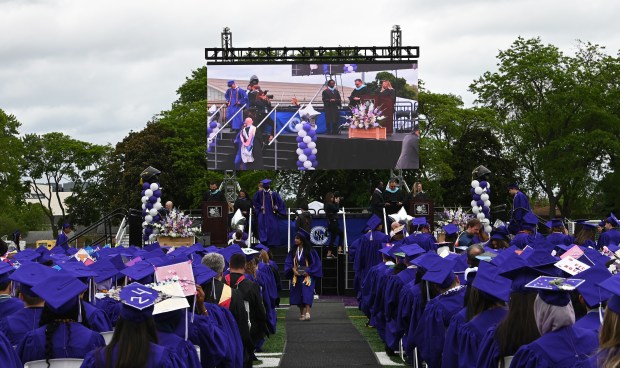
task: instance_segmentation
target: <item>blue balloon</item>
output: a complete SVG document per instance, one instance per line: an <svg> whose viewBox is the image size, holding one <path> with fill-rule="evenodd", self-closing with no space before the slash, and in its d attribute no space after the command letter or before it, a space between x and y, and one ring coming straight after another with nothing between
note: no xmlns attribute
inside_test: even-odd
<svg viewBox="0 0 620 368"><path fill-rule="evenodd" d="M158 189L153 192L153 196L157 197L157 198L161 197L161 193L162 194L160 189Z"/></svg>
<svg viewBox="0 0 620 368"><path fill-rule="evenodd" d="M153 222L159 222L161 219L160 215L157 215L153 217Z"/></svg>
<svg viewBox="0 0 620 368"><path fill-rule="evenodd" d="M299 143L298 146L300 148L303 150L305 150L307 148L307 144L306 143L302 141L302 142Z"/></svg>
<svg viewBox="0 0 620 368"><path fill-rule="evenodd" d="M151 235L153 233L153 229L149 227L148 227L144 229L144 234L147 235Z"/></svg>
<svg viewBox="0 0 620 368"><path fill-rule="evenodd" d="M475 192L475 188L471 188L471 194L473 195L477 194Z"/></svg>
<svg viewBox="0 0 620 368"><path fill-rule="evenodd" d="M302 143L303 141L303 137L298 136L297 135L296 140L298 143Z"/></svg>
<svg viewBox="0 0 620 368"><path fill-rule="evenodd" d="M480 200L478 200L477 203L478 206L482 206L484 205L484 201Z"/></svg>
<svg viewBox="0 0 620 368"><path fill-rule="evenodd" d="M303 162L299 160L296 162L296 163L298 167L299 168L303 168Z"/></svg>
<svg viewBox="0 0 620 368"><path fill-rule="evenodd" d="M312 167L317 168L318 166L318 162L315 158L315 160L310 162L312 162Z"/></svg>
<svg viewBox="0 0 620 368"><path fill-rule="evenodd" d="M148 235L143 235L143 239L144 241L148 241L149 237Z"/></svg>
<svg viewBox="0 0 620 368"><path fill-rule="evenodd" d="M481 199L480 195L476 194L473 195L473 200L478 201Z"/></svg>
<svg viewBox="0 0 620 368"><path fill-rule="evenodd" d="M480 187L485 188L487 187L487 181L480 181L479 184Z"/></svg>
<svg viewBox="0 0 620 368"><path fill-rule="evenodd" d="M302 128L307 132L311 131L312 129L310 124L306 123L304 123Z"/></svg>
<svg viewBox="0 0 620 368"><path fill-rule="evenodd" d="M490 213L490 208L485 206L484 206L482 210L483 213L487 215Z"/></svg>
<svg viewBox="0 0 620 368"><path fill-rule="evenodd" d="M487 188L486 193L490 195L491 193L491 189L489 188Z"/></svg>
<svg viewBox="0 0 620 368"><path fill-rule="evenodd" d="M308 160L312 161L310 162L315 162L316 160L316 155L312 155L312 154L308 156Z"/></svg>
<svg viewBox="0 0 620 368"><path fill-rule="evenodd" d="M149 202L147 202L145 206L147 210L148 208L149 210L153 208L153 203Z"/></svg>
<svg viewBox="0 0 620 368"><path fill-rule="evenodd" d="M142 186L142 187L144 190L149 189L150 189L150 183L146 182L144 182Z"/></svg>
<svg viewBox="0 0 620 368"><path fill-rule="evenodd" d="M303 149L304 154L307 156L311 155L312 153L312 149L308 148L304 148L306 149Z"/></svg>
<svg viewBox="0 0 620 368"><path fill-rule="evenodd" d="M141 193L142 198L145 194L145 190L142 190Z"/></svg>
<svg viewBox="0 0 620 368"><path fill-rule="evenodd" d="M149 197L148 201L151 203L156 203L157 201L157 197L153 196Z"/></svg>
<svg viewBox="0 0 620 368"><path fill-rule="evenodd" d="M213 129L217 127L217 122L213 121L209 124L209 128Z"/></svg>
<svg viewBox="0 0 620 368"><path fill-rule="evenodd" d="M306 134L309 136L313 138L313 141L315 136L316 136L316 132L315 130L311 130Z"/></svg>

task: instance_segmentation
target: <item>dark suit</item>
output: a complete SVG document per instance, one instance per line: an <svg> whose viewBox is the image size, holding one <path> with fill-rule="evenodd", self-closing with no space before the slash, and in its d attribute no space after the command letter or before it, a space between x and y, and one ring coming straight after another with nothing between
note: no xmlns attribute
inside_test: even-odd
<svg viewBox="0 0 620 368"><path fill-rule="evenodd" d="M328 134L337 134L339 122L339 111L338 109L341 105L341 97L337 89L331 90L328 88L322 92L322 102L323 100L325 114L327 131ZM333 99L335 101L330 101Z"/></svg>

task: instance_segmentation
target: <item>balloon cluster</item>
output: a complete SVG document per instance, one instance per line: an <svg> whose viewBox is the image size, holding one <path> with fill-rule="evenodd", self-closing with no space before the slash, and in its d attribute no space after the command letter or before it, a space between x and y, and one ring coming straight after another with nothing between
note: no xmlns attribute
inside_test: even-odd
<svg viewBox="0 0 620 368"><path fill-rule="evenodd" d="M296 129L298 136L295 138L298 143L298 148L296 151L298 158L297 165L300 170L314 170L318 165L316 154L317 154L316 142L317 138L316 133L316 126L313 127L310 123L306 121L296 125Z"/></svg>
<svg viewBox="0 0 620 368"><path fill-rule="evenodd" d="M220 129L220 125L218 122L214 121L210 121L207 129L207 133L208 137L207 138L208 145L207 152L211 152L216 143L216 136Z"/></svg>
<svg viewBox="0 0 620 368"><path fill-rule="evenodd" d="M161 217L158 212L162 209L161 198L161 188L158 183L152 183L144 182L142 188L142 213L143 221L142 225L143 229L143 240L148 241L151 235L158 233L158 229L154 228L153 224L161 221Z"/></svg>
<svg viewBox="0 0 620 368"><path fill-rule="evenodd" d="M473 180L471 183L473 200L471 201L472 211L482 223L484 227L484 231L489 234L491 233L492 229L490 222L490 208L491 204L489 195L491 194L490 185L487 181L483 181Z"/></svg>

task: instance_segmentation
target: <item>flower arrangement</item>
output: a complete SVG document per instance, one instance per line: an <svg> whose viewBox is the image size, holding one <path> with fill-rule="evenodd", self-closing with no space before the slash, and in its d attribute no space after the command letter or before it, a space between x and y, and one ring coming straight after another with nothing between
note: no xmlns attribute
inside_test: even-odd
<svg viewBox="0 0 620 368"><path fill-rule="evenodd" d="M440 213L440 218L442 219L438 221L440 226L444 226L450 224L454 224L459 227L460 231L464 230L468 221L476 217L475 215L469 214L464 211L460 207L455 210L453 209L447 209L443 211L445 212Z"/></svg>
<svg viewBox="0 0 620 368"><path fill-rule="evenodd" d="M376 128L381 126L380 122L385 119L385 117L380 107L375 107L374 103L370 101L366 101L366 102L352 108L351 111L353 116L347 116L347 123L351 129L363 129Z"/></svg>
<svg viewBox="0 0 620 368"><path fill-rule="evenodd" d="M174 237L190 237L195 235L195 233L200 231L200 229L196 227L191 227L193 221L187 216L177 210L172 210L161 223L154 224L154 227L159 230L159 235Z"/></svg>

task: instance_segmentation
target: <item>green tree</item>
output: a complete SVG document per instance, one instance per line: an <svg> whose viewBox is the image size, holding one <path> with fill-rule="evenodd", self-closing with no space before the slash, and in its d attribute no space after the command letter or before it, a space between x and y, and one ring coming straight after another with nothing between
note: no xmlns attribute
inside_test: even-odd
<svg viewBox="0 0 620 368"><path fill-rule="evenodd" d="M549 216L554 217L556 206L564 217L569 217L581 197L592 195L597 181L610 173L608 164L619 149L620 124L617 99L620 86L620 63L618 59L604 54L601 46L581 42L575 56L566 56L554 45L544 45L539 38L529 39L518 38L509 48L498 53L498 71L485 73L471 84L470 90L478 95L477 102L496 111L498 118L498 131L510 157L523 168L525 181L529 187L546 195L550 204Z"/></svg>

